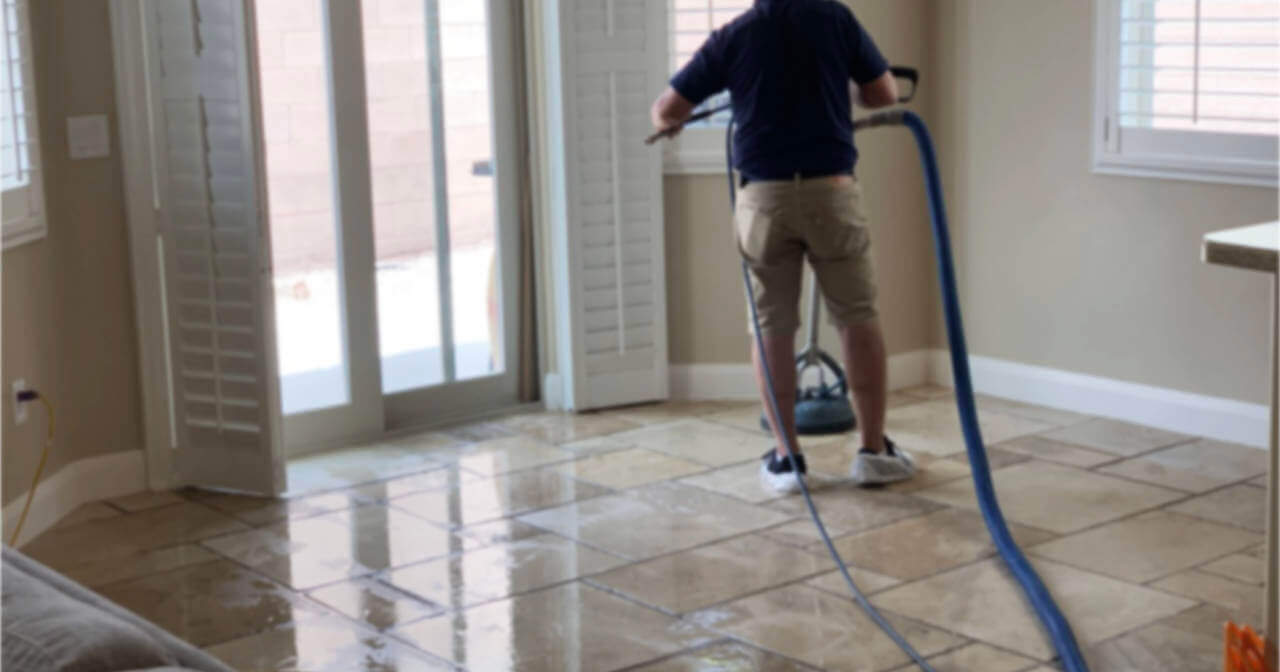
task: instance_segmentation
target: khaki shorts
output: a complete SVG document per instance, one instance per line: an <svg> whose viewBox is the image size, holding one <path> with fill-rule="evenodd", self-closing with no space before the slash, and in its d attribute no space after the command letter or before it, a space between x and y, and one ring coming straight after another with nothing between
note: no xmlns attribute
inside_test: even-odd
<svg viewBox="0 0 1280 672"><path fill-rule="evenodd" d="M841 176L795 180L750 182L739 193L734 218L739 250L748 262L755 301L763 333L794 333L800 324L799 307L804 259L808 259L823 295L830 321L839 327L876 319L876 293L867 220L861 209L861 188L854 177Z"/></svg>

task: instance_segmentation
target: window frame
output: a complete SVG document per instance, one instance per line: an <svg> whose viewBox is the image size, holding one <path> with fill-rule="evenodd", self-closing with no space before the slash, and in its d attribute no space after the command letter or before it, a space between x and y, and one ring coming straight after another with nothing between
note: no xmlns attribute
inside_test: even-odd
<svg viewBox="0 0 1280 672"><path fill-rule="evenodd" d="M664 143L663 172L667 175L722 175L726 173L725 156L725 124L714 122L684 129L680 134ZM663 20L667 59L671 58L675 36L671 24L672 0L662 0L660 7L666 14Z"/></svg>
<svg viewBox="0 0 1280 672"><path fill-rule="evenodd" d="M5 189L0 196L3 217L0 223L0 237L3 251L44 238L47 232L45 212L45 206L37 95L31 31L29 0L12 0L19 24L17 31L24 89L28 94L23 96L23 112L26 122L29 181L25 186ZM6 9L6 2L0 5L0 12Z"/></svg>
<svg viewBox="0 0 1280 672"><path fill-rule="evenodd" d="M1280 134L1272 136L1164 129L1120 128L1118 123L1119 45L1121 30L1121 0L1093 0L1095 31L1094 58L1094 105L1092 131L1092 172L1099 174L1182 180L1276 188L1280 176L1276 160ZM1269 139L1270 147L1255 144ZM1178 145L1179 152L1168 151L1172 145Z"/></svg>

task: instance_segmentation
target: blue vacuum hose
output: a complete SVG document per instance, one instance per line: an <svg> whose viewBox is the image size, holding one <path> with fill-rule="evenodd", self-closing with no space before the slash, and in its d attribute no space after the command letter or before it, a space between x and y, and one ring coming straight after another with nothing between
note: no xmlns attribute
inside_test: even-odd
<svg viewBox="0 0 1280 672"><path fill-rule="evenodd" d="M877 126L907 126L917 143L925 177L953 373L955 396L978 502L984 521L999 553L1019 583L1050 637L1067 672L1089 672L1071 628L1041 580L1012 537L998 503L980 430L968 362L942 190L933 143L923 120L912 111L896 110L873 115L855 122L854 131ZM881 629L926 672L934 670L871 604L855 584L832 542L815 507L804 479L798 479L806 505L829 552L835 561L855 600ZM757 349L763 354L764 350L747 261L743 258L742 269ZM732 119L726 132L726 155L731 207L736 204L736 191L733 177L731 144L733 125ZM767 388L767 399L775 418L781 417L767 361L760 357ZM786 445L788 454L798 453L798 446Z"/></svg>

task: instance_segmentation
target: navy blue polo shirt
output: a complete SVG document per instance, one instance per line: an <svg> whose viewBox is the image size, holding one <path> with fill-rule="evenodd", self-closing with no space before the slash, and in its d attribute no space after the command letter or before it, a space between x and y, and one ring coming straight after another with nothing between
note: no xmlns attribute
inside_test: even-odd
<svg viewBox="0 0 1280 672"><path fill-rule="evenodd" d="M798 173L815 176L852 171L857 155L852 136L850 80L865 85L886 73L888 63L848 7L835 0L756 0L754 7L712 33L691 59L671 80L671 86L694 105L723 90L729 89L736 126L734 141L735 167L751 180L787 179Z"/></svg>

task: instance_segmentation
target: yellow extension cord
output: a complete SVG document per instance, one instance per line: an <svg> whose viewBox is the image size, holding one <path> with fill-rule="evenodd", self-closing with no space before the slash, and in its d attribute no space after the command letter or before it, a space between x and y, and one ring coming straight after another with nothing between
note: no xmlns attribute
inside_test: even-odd
<svg viewBox="0 0 1280 672"><path fill-rule="evenodd" d="M11 546L15 546L27 517L53 442L55 426L55 419L53 406L43 395L39 395L35 398L42 403L46 411L48 428L45 444L20 516L9 543Z"/></svg>

